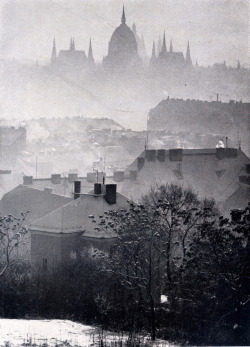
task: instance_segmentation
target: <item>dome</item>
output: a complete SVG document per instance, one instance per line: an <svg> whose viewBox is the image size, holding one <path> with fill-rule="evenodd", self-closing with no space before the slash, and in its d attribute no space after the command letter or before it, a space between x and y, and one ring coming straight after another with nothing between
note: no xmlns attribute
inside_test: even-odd
<svg viewBox="0 0 250 347"><path fill-rule="evenodd" d="M109 45L109 51L108 55L111 56L117 57L121 55L122 56L126 55L124 56L130 57L132 58L137 56L137 43L134 34L130 28L125 24L121 24L114 32L112 35Z"/></svg>
<svg viewBox="0 0 250 347"><path fill-rule="evenodd" d="M108 55L106 59L113 64L122 63L128 63L138 58L137 45L136 39L132 30L126 25L126 21L125 14L123 8L122 22L120 26L116 28L116 29L112 35L109 44Z"/></svg>

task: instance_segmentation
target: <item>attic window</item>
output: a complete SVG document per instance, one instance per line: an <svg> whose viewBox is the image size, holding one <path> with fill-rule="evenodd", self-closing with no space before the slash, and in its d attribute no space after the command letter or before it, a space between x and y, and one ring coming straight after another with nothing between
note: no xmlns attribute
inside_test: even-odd
<svg viewBox="0 0 250 347"><path fill-rule="evenodd" d="M217 170L215 171L218 178L221 178L226 171L227 170L223 169L221 170Z"/></svg>
<svg viewBox="0 0 250 347"><path fill-rule="evenodd" d="M180 162L179 161L176 165L176 170L173 170L174 173L178 180L179 180L183 179L182 168L182 163Z"/></svg>

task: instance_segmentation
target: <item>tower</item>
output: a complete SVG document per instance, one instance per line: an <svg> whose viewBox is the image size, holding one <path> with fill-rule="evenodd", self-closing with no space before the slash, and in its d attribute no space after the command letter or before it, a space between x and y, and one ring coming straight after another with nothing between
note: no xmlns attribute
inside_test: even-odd
<svg viewBox="0 0 250 347"><path fill-rule="evenodd" d="M153 42L152 52L150 60L150 64L154 64L156 61L156 55L155 46L155 42Z"/></svg>
<svg viewBox="0 0 250 347"><path fill-rule="evenodd" d="M70 50L75 50L75 45L74 40L75 39L71 38L70 43Z"/></svg>
<svg viewBox="0 0 250 347"><path fill-rule="evenodd" d="M162 45L161 54L165 54L167 51L166 43L165 34L165 30L164 32L163 41Z"/></svg>
<svg viewBox="0 0 250 347"><path fill-rule="evenodd" d="M51 59L51 65L54 65L56 62L57 58L56 47L55 39L54 37L53 44Z"/></svg>
<svg viewBox="0 0 250 347"><path fill-rule="evenodd" d="M91 38L89 43L88 58L88 63L90 64L94 64L94 61L92 48Z"/></svg>
<svg viewBox="0 0 250 347"><path fill-rule="evenodd" d="M192 62L190 52L189 40L188 42L186 56L186 65L188 66L192 66Z"/></svg>

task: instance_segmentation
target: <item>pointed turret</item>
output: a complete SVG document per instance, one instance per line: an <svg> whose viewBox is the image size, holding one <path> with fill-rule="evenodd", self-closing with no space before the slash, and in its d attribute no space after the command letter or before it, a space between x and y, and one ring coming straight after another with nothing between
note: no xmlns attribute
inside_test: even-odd
<svg viewBox="0 0 250 347"><path fill-rule="evenodd" d="M51 63L52 65L56 63L57 55L56 50L56 46L55 39L54 37L53 44L51 59Z"/></svg>
<svg viewBox="0 0 250 347"><path fill-rule="evenodd" d="M124 5L123 6L123 11L121 21L122 24L125 24L126 22L125 12Z"/></svg>
<svg viewBox="0 0 250 347"><path fill-rule="evenodd" d="M192 62L190 52L189 40L188 42L186 56L186 65L188 66L192 66Z"/></svg>
<svg viewBox="0 0 250 347"><path fill-rule="evenodd" d="M88 54L88 63L90 64L94 64L94 60L93 56L92 45L91 38L90 40Z"/></svg>
<svg viewBox="0 0 250 347"><path fill-rule="evenodd" d="M156 55L155 46L155 42L153 42L152 52L150 60L150 63L153 64L156 62Z"/></svg>
<svg viewBox="0 0 250 347"><path fill-rule="evenodd" d="M170 45L170 53L174 52L173 51L172 39L171 38Z"/></svg>
<svg viewBox="0 0 250 347"><path fill-rule="evenodd" d="M166 43L165 34L165 30L164 33L162 46L161 53L166 53L167 51Z"/></svg>

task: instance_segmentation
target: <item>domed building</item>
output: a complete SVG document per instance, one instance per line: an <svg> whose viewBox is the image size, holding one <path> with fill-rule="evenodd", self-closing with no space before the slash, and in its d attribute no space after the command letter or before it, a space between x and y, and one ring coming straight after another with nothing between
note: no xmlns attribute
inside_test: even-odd
<svg viewBox="0 0 250 347"><path fill-rule="evenodd" d="M130 66L139 61L137 42L134 34L132 30L127 26L126 21L124 6L120 26L116 28L114 32L111 37L109 44L108 54L103 61L104 65L113 68L119 67L123 68L127 66Z"/></svg>

